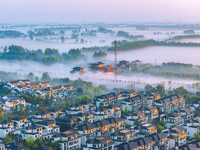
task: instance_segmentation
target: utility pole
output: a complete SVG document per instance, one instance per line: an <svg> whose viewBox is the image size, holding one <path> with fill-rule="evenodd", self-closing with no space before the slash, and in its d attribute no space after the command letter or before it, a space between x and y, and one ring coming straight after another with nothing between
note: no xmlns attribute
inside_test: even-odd
<svg viewBox="0 0 200 150"><path fill-rule="evenodd" d="M117 40L115 40L115 80L117 77L117 71L116 73L117 69Z"/></svg>

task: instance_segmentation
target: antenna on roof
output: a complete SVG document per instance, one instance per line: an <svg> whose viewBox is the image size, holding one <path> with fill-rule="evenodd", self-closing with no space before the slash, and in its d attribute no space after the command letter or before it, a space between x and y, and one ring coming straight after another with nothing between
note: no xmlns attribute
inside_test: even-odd
<svg viewBox="0 0 200 150"><path fill-rule="evenodd" d="M117 40L115 40L115 80L117 77L117 72L116 74L117 68Z"/></svg>

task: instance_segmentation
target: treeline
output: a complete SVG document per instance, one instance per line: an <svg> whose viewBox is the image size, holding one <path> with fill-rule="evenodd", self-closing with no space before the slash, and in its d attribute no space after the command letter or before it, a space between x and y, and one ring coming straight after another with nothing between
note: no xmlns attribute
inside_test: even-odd
<svg viewBox="0 0 200 150"><path fill-rule="evenodd" d="M98 51L100 52L95 51L93 55L93 57L102 57L107 56L107 53L104 51Z"/></svg>
<svg viewBox="0 0 200 150"><path fill-rule="evenodd" d="M190 38L200 38L200 35L181 35L179 36L175 36L169 39L166 40L178 40Z"/></svg>
<svg viewBox="0 0 200 150"><path fill-rule="evenodd" d="M187 43L183 42L185 43L177 42L168 42L160 41L156 41L152 39L148 39L150 40L138 41L132 42L128 42L123 45L117 47L117 50L120 51L135 49L142 48L150 46L186 46L199 47L200 45L200 43L193 43L191 42ZM111 47L107 50L115 50L115 49L114 45L113 47Z"/></svg>
<svg viewBox="0 0 200 150"><path fill-rule="evenodd" d="M20 37L24 34L18 31L6 30L8 31L0 31L0 38L15 38Z"/></svg>
<svg viewBox="0 0 200 150"><path fill-rule="evenodd" d="M142 38L145 36L141 35L129 35L129 33L124 31L119 31L116 33L118 34L116 35L121 37L133 39Z"/></svg>
<svg viewBox="0 0 200 150"><path fill-rule="evenodd" d="M190 64L180 63L171 62L165 63L163 61L162 65L165 67L169 67L180 68L192 68L193 66L193 65L189 63Z"/></svg>
<svg viewBox="0 0 200 150"><path fill-rule="evenodd" d="M64 62L70 60L75 60L84 58L84 55L82 55L81 50L77 49L71 49L67 52L69 53L64 53L60 54L58 50L59 49L56 49L46 48L44 52L40 49L36 50L30 50L26 49L21 46L13 45L12 45L7 48L7 46L4 47L4 51L5 52L1 53L0 59L3 60L17 60L21 61L26 60L30 60L40 62L47 65L60 62Z"/></svg>
<svg viewBox="0 0 200 150"><path fill-rule="evenodd" d="M111 34L115 33L115 31L108 29L107 29L103 27L98 27L98 32L105 33L106 34L107 33L111 33Z"/></svg>

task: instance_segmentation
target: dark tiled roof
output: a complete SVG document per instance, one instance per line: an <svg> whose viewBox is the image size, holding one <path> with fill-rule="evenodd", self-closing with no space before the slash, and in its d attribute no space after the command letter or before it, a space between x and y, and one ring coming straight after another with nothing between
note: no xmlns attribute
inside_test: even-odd
<svg viewBox="0 0 200 150"><path fill-rule="evenodd" d="M46 126L50 125L55 124L56 121L55 120L51 121L53 120L49 121L44 121L36 122L36 124L45 125Z"/></svg>
<svg viewBox="0 0 200 150"><path fill-rule="evenodd" d="M78 130L84 131L85 130L90 130L95 128L97 127L93 124L86 124L84 125L78 126Z"/></svg>
<svg viewBox="0 0 200 150"><path fill-rule="evenodd" d="M96 144L101 144L111 140L108 136L100 136L102 137L98 137L94 139L90 140L89 140L85 143Z"/></svg>
<svg viewBox="0 0 200 150"><path fill-rule="evenodd" d="M18 121L23 120L28 118L26 117L14 117L16 118L12 118L12 120Z"/></svg>
<svg viewBox="0 0 200 150"><path fill-rule="evenodd" d="M51 112L58 112L62 110L60 109L51 109L47 111Z"/></svg>
<svg viewBox="0 0 200 150"><path fill-rule="evenodd" d="M51 147L45 145L41 145L43 146L40 146L34 149L35 150L51 150Z"/></svg>
<svg viewBox="0 0 200 150"><path fill-rule="evenodd" d="M40 111L42 112L38 112L37 115L43 115L50 114L52 112L44 111Z"/></svg>

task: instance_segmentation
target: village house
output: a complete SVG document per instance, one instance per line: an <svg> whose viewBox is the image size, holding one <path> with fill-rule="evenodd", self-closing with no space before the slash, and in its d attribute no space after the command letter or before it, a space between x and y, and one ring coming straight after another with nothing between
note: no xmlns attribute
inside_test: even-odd
<svg viewBox="0 0 200 150"><path fill-rule="evenodd" d="M87 149L91 150L95 150L99 149L106 150L113 150L114 148L114 144L112 140L113 139L111 139L107 136L101 136L94 139L91 139L87 141L85 147L84 145L83 150L89 150Z"/></svg>
<svg viewBox="0 0 200 150"><path fill-rule="evenodd" d="M110 105L106 104L108 105L101 105L100 108L99 108L94 111L91 112L94 114L94 121L100 120L111 117L120 118L121 118L121 111L120 107L117 106L113 104L108 104Z"/></svg>
<svg viewBox="0 0 200 150"><path fill-rule="evenodd" d="M95 70L99 70L104 71L102 70L101 70L104 66L105 63L99 62L95 63L91 63L89 68L92 68L90 69L94 71Z"/></svg>
<svg viewBox="0 0 200 150"><path fill-rule="evenodd" d="M5 150L31 150L29 148L24 146L22 143L17 142L13 142L5 145ZM2 150L4 150L3 148Z"/></svg>
<svg viewBox="0 0 200 150"><path fill-rule="evenodd" d="M0 150L5 150L5 144L1 143L0 144Z"/></svg>
<svg viewBox="0 0 200 150"><path fill-rule="evenodd" d="M24 140L28 138L30 136L34 137L35 139L38 138L42 138L43 132L46 130L42 128L44 127L43 126L34 124L34 125L29 126L24 129L21 130L21 139Z"/></svg>
<svg viewBox="0 0 200 150"><path fill-rule="evenodd" d="M142 65L142 61L138 60L135 60L131 62L131 65L135 66L134 65L138 66Z"/></svg>
<svg viewBox="0 0 200 150"><path fill-rule="evenodd" d="M7 86L11 88L16 87L20 85L25 85L30 83L32 82L28 79L20 79L18 80L12 80L7 83Z"/></svg>
<svg viewBox="0 0 200 150"><path fill-rule="evenodd" d="M143 124L147 122L148 120L148 116L146 116L144 111L139 110L137 111L136 111L132 113L127 114L125 117L126 117L125 122L126 123L127 123L132 126L134 125L135 120L141 121L139 122L142 124Z"/></svg>
<svg viewBox="0 0 200 150"><path fill-rule="evenodd" d="M1 105L3 105L2 109L6 111L9 110L13 109L11 108L18 109L18 111L21 107L25 107L26 106L26 102L25 99L17 97L18 96L9 95L7 95L1 98L0 99Z"/></svg>
<svg viewBox="0 0 200 150"><path fill-rule="evenodd" d="M148 106L150 107L146 107L145 106L144 111L146 115L147 117L148 115L148 119L154 119L158 117L158 114L159 112L156 106Z"/></svg>
<svg viewBox="0 0 200 150"><path fill-rule="evenodd" d="M79 117L79 118L82 122L83 123L93 123L93 114L87 113L80 113L76 114L69 114L71 115L75 115L73 116Z"/></svg>
<svg viewBox="0 0 200 150"><path fill-rule="evenodd" d="M50 139L54 134L59 133L60 133L60 127L55 124L57 122L55 121L39 121L41 122L37 122L33 125L25 128L26 129L21 130L21 135L22 139L25 139L29 137L29 136L33 136L35 139L39 137L43 139Z"/></svg>
<svg viewBox="0 0 200 150"><path fill-rule="evenodd" d="M66 109L66 113L69 114L74 113L72 114L81 113L88 113L92 107L93 105L92 106L92 101L82 101L82 102L71 105L70 106L70 107Z"/></svg>
<svg viewBox="0 0 200 150"><path fill-rule="evenodd" d="M11 132L15 130L14 127L14 121L5 120L1 122L0 125L0 138L4 138L6 134L9 134L7 133Z"/></svg>
<svg viewBox="0 0 200 150"><path fill-rule="evenodd" d="M131 98L137 96L137 93L133 90L124 90L126 91L121 91L120 94L122 95L123 99L126 98Z"/></svg>
<svg viewBox="0 0 200 150"><path fill-rule="evenodd" d="M114 143L114 146L119 145L119 144L131 141L135 139L135 132L129 129L122 129L124 130L119 130L111 134L111 137Z"/></svg>
<svg viewBox="0 0 200 150"><path fill-rule="evenodd" d="M163 98L154 101L154 105L158 107L160 112L169 112L167 113L174 112L176 110L177 110L181 109L185 107L185 100L183 96L176 94Z"/></svg>
<svg viewBox="0 0 200 150"><path fill-rule="evenodd" d="M131 64L128 62L130 61L122 60L118 62L120 63L117 64L117 67L123 70L124 69L132 70L131 69Z"/></svg>
<svg viewBox="0 0 200 150"><path fill-rule="evenodd" d="M195 140L187 142L188 143L175 148L175 150L199 150L200 148L200 140Z"/></svg>
<svg viewBox="0 0 200 150"><path fill-rule="evenodd" d="M113 92L111 93L110 93L98 96L96 102L96 107L98 108L101 106L99 105L113 104L114 104L119 101L119 97L121 97L121 94L120 94Z"/></svg>
<svg viewBox="0 0 200 150"><path fill-rule="evenodd" d="M66 114L60 110L62 109L51 109L47 111L51 113L51 116L53 116L53 118L57 118L62 116Z"/></svg>
<svg viewBox="0 0 200 150"><path fill-rule="evenodd" d="M192 119L186 121L186 125L184 126L182 126L186 129L187 133L187 136L190 136L190 138L194 138L193 137L195 133L199 133L200 135L200 117L196 117Z"/></svg>
<svg viewBox="0 0 200 150"><path fill-rule="evenodd" d="M157 93L148 93L150 94L145 94L146 97L147 95L147 104L148 106L152 106L152 105L155 100L161 99L161 95Z"/></svg>
<svg viewBox="0 0 200 150"><path fill-rule="evenodd" d="M183 130L185 129L179 126L175 126L177 127L173 127L168 129L163 130L162 133L166 133L169 134L170 138L174 138L175 140L175 147L180 146L184 144L186 144L186 136L187 134L185 130Z"/></svg>
<svg viewBox="0 0 200 150"><path fill-rule="evenodd" d="M55 134L53 137L52 136L54 142L57 142L61 144L60 148L62 149L60 150L69 150L81 148L81 141L80 137L81 138L78 132L74 130L70 130L60 133Z"/></svg>
<svg viewBox="0 0 200 150"><path fill-rule="evenodd" d="M168 149L169 143L169 141L167 137L168 135L164 133L155 133L151 134L144 138L138 138L130 142L123 143L119 145L115 146L115 150L162 150L160 149L170 150Z"/></svg>
<svg viewBox="0 0 200 150"><path fill-rule="evenodd" d="M27 121L27 117L17 117L13 118L10 120L14 121L14 129L22 129L26 127L31 126L31 123L28 119Z"/></svg>
<svg viewBox="0 0 200 150"><path fill-rule="evenodd" d="M71 74L80 73L85 73L84 70L84 68L79 67L75 67L71 69L73 70L70 71Z"/></svg>
<svg viewBox="0 0 200 150"><path fill-rule="evenodd" d="M124 112L127 107L130 112L136 111L142 108L143 107L147 106L147 98L146 96L142 96L139 95L129 98L123 100L121 104L122 108L122 109Z"/></svg>
<svg viewBox="0 0 200 150"><path fill-rule="evenodd" d="M42 112L38 112L35 116L34 114L31 118L33 122L36 122L44 120L44 119L53 120L55 119L53 114L51 112L47 111L40 111Z"/></svg>
<svg viewBox="0 0 200 150"><path fill-rule="evenodd" d="M157 132L156 126L150 123L147 123L137 126L132 127L132 129L135 133L135 135L137 138L142 137L144 138L146 136L154 133L158 133Z"/></svg>
<svg viewBox="0 0 200 150"><path fill-rule="evenodd" d="M185 108L187 107L180 109L179 112L181 115L184 121L185 124L187 120L192 119L194 114L193 115L193 111L189 108Z"/></svg>
<svg viewBox="0 0 200 150"><path fill-rule="evenodd" d="M92 139L96 137L97 135L96 136L97 132L96 134L97 128L95 125L96 124L83 124L85 125L81 125L77 127L77 130L81 137L81 145L85 145L85 144L88 139Z"/></svg>
<svg viewBox="0 0 200 150"><path fill-rule="evenodd" d="M182 126L184 122L184 120L183 120L181 115L177 112L172 112L174 113L166 114L162 114L160 117L160 119L164 121L167 128L169 128L173 126L173 125L178 126Z"/></svg>
<svg viewBox="0 0 200 150"><path fill-rule="evenodd" d="M78 126L82 124L82 121L79 117L72 114L68 114L62 117L56 118L56 124L60 126L62 131L66 131L68 128L68 130Z"/></svg>

